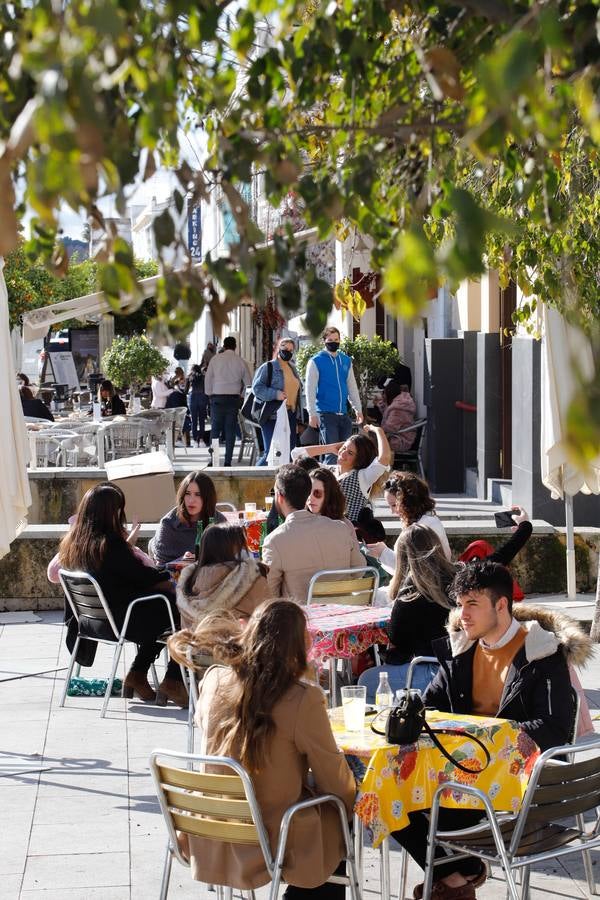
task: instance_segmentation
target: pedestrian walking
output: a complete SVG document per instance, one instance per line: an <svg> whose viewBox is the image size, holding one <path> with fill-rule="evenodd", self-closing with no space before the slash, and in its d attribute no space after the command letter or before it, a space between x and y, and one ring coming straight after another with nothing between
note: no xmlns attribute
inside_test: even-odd
<svg viewBox="0 0 600 900"><path fill-rule="evenodd" d="M236 353L237 343L235 337L227 336L223 343L223 352L213 357L208 366L205 378L205 392L210 399L211 411L211 440L219 439L223 430L225 435L225 466L231 466L237 426L237 416L243 392L250 382L250 373L244 360Z"/></svg>
<svg viewBox="0 0 600 900"><path fill-rule="evenodd" d="M323 333L324 348L309 360L306 375L306 396L309 415L309 425L320 430L320 439L322 444L333 444L346 441L350 437L352 430L352 421L348 414L348 400L355 410L356 420L359 425L363 420L362 407L351 358L340 350L340 332L336 327L328 326ZM327 454L325 460L329 464L336 463L336 457L332 454Z"/></svg>
<svg viewBox="0 0 600 900"><path fill-rule="evenodd" d="M292 360L295 347L293 339L283 336L277 343L272 360L261 365L256 371L252 384L252 390L256 398L267 403L271 401L285 402L290 426L290 452L296 445L298 418L301 414L301 382ZM264 448L257 465L262 466L266 465L275 427L277 409L273 408L273 414L261 426Z"/></svg>

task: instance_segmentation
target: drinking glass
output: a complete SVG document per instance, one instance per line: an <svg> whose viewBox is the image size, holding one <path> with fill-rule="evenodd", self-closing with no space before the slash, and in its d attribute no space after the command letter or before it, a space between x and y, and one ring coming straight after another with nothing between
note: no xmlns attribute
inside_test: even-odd
<svg viewBox="0 0 600 900"><path fill-rule="evenodd" d="M257 508L257 504L254 502L248 502L244 504L244 515L247 520L251 520L256 518Z"/></svg>
<svg viewBox="0 0 600 900"><path fill-rule="evenodd" d="M274 497L269 495L270 496L265 496L264 500L265 506L265 510L268 514L269 513L273 505L274 499Z"/></svg>
<svg viewBox="0 0 600 900"><path fill-rule="evenodd" d="M366 706L366 686L357 686L343 686L341 689L342 707L344 720L344 727L346 731L358 731L362 730L364 726Z"/></svg>

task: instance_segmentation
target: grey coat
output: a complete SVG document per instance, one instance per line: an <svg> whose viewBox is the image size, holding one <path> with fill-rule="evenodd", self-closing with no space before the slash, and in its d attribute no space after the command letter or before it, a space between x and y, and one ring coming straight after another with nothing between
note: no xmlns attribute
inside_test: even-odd
<svg viewBox="0 0 600 900"><path fill-rule="evenodd" d="M151 556L160 566L183 557L185 553L194 551L197 528L195 524L191 525L181 521L177 514L177 507L168 512L160 521L154 538L150 541L148 549ZM215 524L223 523L227 519L217 510L214 517Z"/></svg>

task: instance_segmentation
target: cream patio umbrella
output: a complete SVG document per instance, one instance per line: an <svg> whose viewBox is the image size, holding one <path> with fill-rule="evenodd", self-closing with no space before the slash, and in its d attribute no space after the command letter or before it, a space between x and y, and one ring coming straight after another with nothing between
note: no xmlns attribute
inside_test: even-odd
<svg viewBox="0 0 600 900"><path fill-rule="evenodd" d="M578 385L577 377L578 371L585 382L594 378L594 363L591 344L582 331L570 325L556 309L542 303L541 406L541 480L550 491L553 499L564 499L565 505L567 580L567 594L569 599L574 599L576 592L573 509L573 496L577 493L600 494L600 455L585 471L575 466L569 458L564 440L567 412Z"/></svg>
<svg viewBox="0 0 600 900"><path fill-rule="evenodd" d="M0 255L0 407L2 414L0 421L0 445L3 449L0 457L2 461L2 476L0 480L0 558L7 554L11 543L26 524L27 511L32 502L26 466L29 458L29 452L25 422L16 381L9 322L8 297L4 274L4 260Z"/></svg>

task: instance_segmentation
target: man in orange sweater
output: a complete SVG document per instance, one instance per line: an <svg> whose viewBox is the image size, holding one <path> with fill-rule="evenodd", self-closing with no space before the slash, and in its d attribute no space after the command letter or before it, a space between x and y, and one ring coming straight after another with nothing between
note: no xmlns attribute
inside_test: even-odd
<svg viewBox="0 0 600 900"><path fill-rule="evenodd" d="M467 564L455 577L451 592L459 608L451 612L448 627L449 637L432 643L441 665L423 697L426 707L459 714L474 714L509 719L520 722L524 731L542 750L567 743L573 727L575 709L567 661L580 664L592 653L591 644L575 622L566 616L519 604L518 618L513 617L512 598L513 580L507 569L496 562L482 561ZM471 900L476 897L475 888L485 881L486 870L480 860L468 858L436 866L431 897L437 900ZM409 826L393 835L424 869L427 843L428 821L425 813L411 813ZM477 811L440 809L439 830L453 830L472 826L482 817ZM422 885L416 885L414 898L422 897ZM444 857L445 851L438 849L435 857Z"/></svg>

